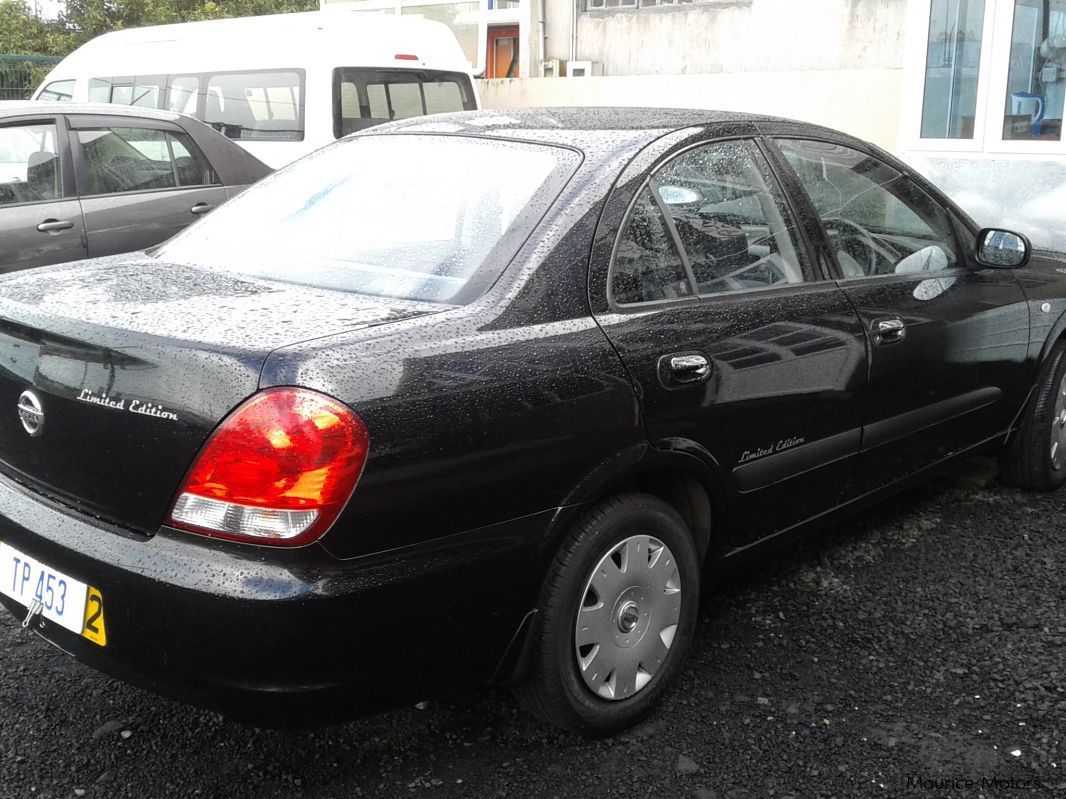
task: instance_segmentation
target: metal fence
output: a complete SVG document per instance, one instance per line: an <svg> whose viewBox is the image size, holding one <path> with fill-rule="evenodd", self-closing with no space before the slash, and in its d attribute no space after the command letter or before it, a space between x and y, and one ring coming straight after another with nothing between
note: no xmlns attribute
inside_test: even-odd
<svg viewBox="0 0 1066 799"><path fill-rule="evenodd" d="M60 57L50 56L8 55L0 54L0 100L16 100L29 98L32 93L55 63L60 61Z"/></svg>

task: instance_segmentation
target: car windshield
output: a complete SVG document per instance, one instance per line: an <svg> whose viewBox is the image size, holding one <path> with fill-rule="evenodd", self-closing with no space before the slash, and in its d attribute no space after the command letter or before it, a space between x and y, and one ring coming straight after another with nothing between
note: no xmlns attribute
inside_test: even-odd
<svg viewBox="0 0 1066 799"><path fill-rule="evenodd" d="M579 163L577 154L564 148L473 137L401 134L360 136L338 142L269 177L154 251L159 260L281 281L383 296L442 303L457 302L461 291L478 277L496 278Z"/></svg>

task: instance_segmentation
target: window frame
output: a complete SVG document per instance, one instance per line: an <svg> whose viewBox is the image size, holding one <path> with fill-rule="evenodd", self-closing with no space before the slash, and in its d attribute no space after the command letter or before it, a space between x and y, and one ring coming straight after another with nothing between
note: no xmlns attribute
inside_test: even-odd
<svg viewBox="0 0 1066 799"><path fill-rule="evenodd" d="M965 215L937 189L899 161L858 142L840 140L818 136L816 132L808 135L795 131L785 133L772 133L767 136L769 146L773 147L776 160L782 169L787 169L805 206L804 211L815 223L821 240L819 248L831 269L832 279L841 282L904 279L928 279L932 277L944 277L959 276L971 270L973 252L962 245L958 227L962 226L968 230L972 224ZM776 142L788 140L817 142L846 148L878 161L901 175L922 191L930 201L943 210L956 254L956 264L949 268L928 273L891 273L850 277L845 274L832 247L821 215L798 174ZM910 205L889 192L915 214Z"/></svg>
<svg viewBox="0 0 1066 799"><path fill-rule="evenodd" d="M184 191L193 191L224 186L218 171L196 142L194 137L179 125L165 120L157 120L134 116L106 115L79 115L68 120L70 147L76 181L77 197L83 198L114 197ZM160 131L167 135L165 139L175 181L174 186L145 189L134 189L118 192L89 193L80 191L82 186L89 187L88 163L82 146L76 135L80 130L97 130L103 128L138 128ZM193 157L199 156L207 166L214 178L214 183L179 186L170 136L174 134L182 134Z"/></svg>
<svg viewBox="0 0 1066 799"><path fill-rule="evenodd" d="M656 160L646 171L629 201L614 236L605 277L605 296L609 310L616 313L639 313L665 306L713 301L739 296L748 296L754 292L784 292L800 290L830 280L820 268L799 209L793 203L774 157L768 152L764 137L754 132L749 135L724 136L700 140L673 151ZM638 202L645 191L650 189L653 180L667 164L695 150L733 142L749 142L761 156L767 171L764 176L788 230L794 231L793 244L801 261L799 265L805 279L800 282L775 284L714 292L699 292L693 275L690 261L670 216L656 190L651 192L673 246L677 249L693 293L688 296L621 304L615 298L613 286L618 250Z"/></svg>

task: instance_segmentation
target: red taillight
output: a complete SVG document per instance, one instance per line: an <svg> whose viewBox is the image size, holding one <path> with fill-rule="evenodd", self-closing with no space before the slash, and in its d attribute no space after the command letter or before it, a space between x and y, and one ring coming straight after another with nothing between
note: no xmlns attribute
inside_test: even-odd
<svg viewBox="0 0 1066 799"><path fill-rule="evenodd" d="M415 61L419 60L417 55L409 54L395 54L394 56L395 60Z"/></svg>
<svg viewBox="0 0 1066 799"><path fill-rule="evenodd" d="M328 529L350 497L365 464L369 439L364 423L355 413L337 401L311 390L284 387L265 390L248 399L227 417L204 446L186 476L169 515L169 525L221 538L283 546L300 546L318 538Z"/></svg>

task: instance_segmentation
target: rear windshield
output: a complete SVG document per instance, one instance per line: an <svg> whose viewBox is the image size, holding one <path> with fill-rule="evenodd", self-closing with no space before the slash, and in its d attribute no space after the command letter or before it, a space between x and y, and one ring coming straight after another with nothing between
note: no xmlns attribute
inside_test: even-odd
<svg viewBox="0 0 1066 799"><path fill-rule="evenodd" d="M399 134L379 136L365 135L337 142L273 174L154 251L160 260L275 280L388 297L446 303L468 302L499 275L578 165L580 158L574 151L558 147L471 137Z"/></svg>
<svg viewBox="0 0 1066 799"><path fill-rule="evenodd" d="M424 70L351 68L334 69L333 91L334 133L336 138L385 122L417 116L476 109L470 78L466 74Z"/></svg>

